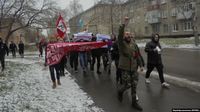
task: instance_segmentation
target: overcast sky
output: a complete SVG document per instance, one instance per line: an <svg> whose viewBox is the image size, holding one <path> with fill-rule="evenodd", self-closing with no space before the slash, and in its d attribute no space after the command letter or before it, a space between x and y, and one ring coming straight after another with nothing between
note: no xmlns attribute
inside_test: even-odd
<svg viewBox="0 0 200 112"><path fill-rule="evenodd" d="M93 6L94 4L94 0L79 0L80 2L80 4L82 4L84 10L85 10ZM71 3L69 2L73 0L55 0L62 9L63 9L69 5L67 4Z"/></svg>

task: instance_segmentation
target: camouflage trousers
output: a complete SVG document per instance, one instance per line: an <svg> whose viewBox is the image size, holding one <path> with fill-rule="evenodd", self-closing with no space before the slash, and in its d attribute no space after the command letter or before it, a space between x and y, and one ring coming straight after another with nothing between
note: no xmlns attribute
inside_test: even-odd
<svg viewBox="0 0 200 112"><path fill-rule="evenodd" d="M123 70L121 71L122 79L122 85L119 85L118 89L120 89L118 90L122 92L122 93L131 88L131 92L132 100L135 101L136 101L136 91L138 80L138 73L133 71L132 72Z"/></svg>

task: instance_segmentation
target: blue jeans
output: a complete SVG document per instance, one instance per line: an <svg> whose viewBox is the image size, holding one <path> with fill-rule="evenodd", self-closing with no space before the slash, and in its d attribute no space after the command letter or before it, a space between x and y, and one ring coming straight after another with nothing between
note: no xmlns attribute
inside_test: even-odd
<svg viewBox="0 0 200 112"><path fill-rule="evenodd" d="M80 64L83 70L85 70L87 67L88 62L87 59L87 52L80 52L79 54L80 60Z"/></svg>

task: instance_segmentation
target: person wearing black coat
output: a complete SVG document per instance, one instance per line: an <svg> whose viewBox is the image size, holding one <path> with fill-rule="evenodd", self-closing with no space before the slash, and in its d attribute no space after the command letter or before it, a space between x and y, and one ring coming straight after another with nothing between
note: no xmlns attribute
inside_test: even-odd
<svg viewBox="0 0 200 112"><path fill-rule="evenodd" d="M71 51L70 54L70 64L71 68L75 70L76 74L78 71L78 51Z"/></svg>
<svg viewBox="0 0 200 112"><path fill-rule="evenodd" d="M60 76L65 76L65 73L64 73L67 62L67 55L64 55L59 64L60 64Z"/></svg>
<svg viewBox="0 0 200 112"><path fill-rule="evenodd" d="M151 73L156 66L156 70L157 69L159 75L160 81L163 87L168 87L169 85L169 84L165 82L163 74L163 65L161 57L161 53L162 49L160 44L159 41L160 37L159 34L155 34L152 36L152 40L146 44L145 49L146 54L147 52L147 66L146 79L146 83L150 83L150 82L149 78Z"/></svg>
<svg viewBox="0 0 200 112"><path fill-rule="evenodd" d="M18 45L19 50L19 54L23 59L24 55L24 44L21 40L20 43Z"/></svg>
<svg viewBox="0 0 200 112"><path fill-rule="evenodd" d="M5 56L7 53L7 57L9 55L9 51L7 46L4 42L3 44L3 41L0 37L0 59L2 70L3 72L5 68Z"/></svg>
<svg viewBox="0 0 200 112"><path fill-rule="evenodd" d="M17 48L16 44L12 41L11 42L9 48L12 53L12 56L15 57L16 57L16 52Z"/></svg>
<svg viewBox="0 0 200 112"><path fill-rule="evenodd" d="M100 67L100 63L102 54L102 49L100 48L96 49L91 50L92 60L92 64L90 68L92 72L94 69L94 65L96 61L97 58L97 74L101 74L100 69L99 71ZM96 37L93 37L92 40L94 43L96 41Z"/></svg>

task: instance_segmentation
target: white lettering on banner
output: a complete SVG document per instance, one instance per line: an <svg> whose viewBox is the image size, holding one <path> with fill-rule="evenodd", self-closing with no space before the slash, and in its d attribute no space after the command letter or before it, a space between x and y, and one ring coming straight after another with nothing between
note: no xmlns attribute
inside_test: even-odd
<svg viewBox="0 0 200 112"><path fill-rule="evenodd" d="M99 48L107 44L108 43L98 42L83 42L78 43L60 43L48 44L47 48L47 52L46 59L48 65L53 65L59 63L63 56L67 53L71 51L88 51L94 49Z"/></svg>

